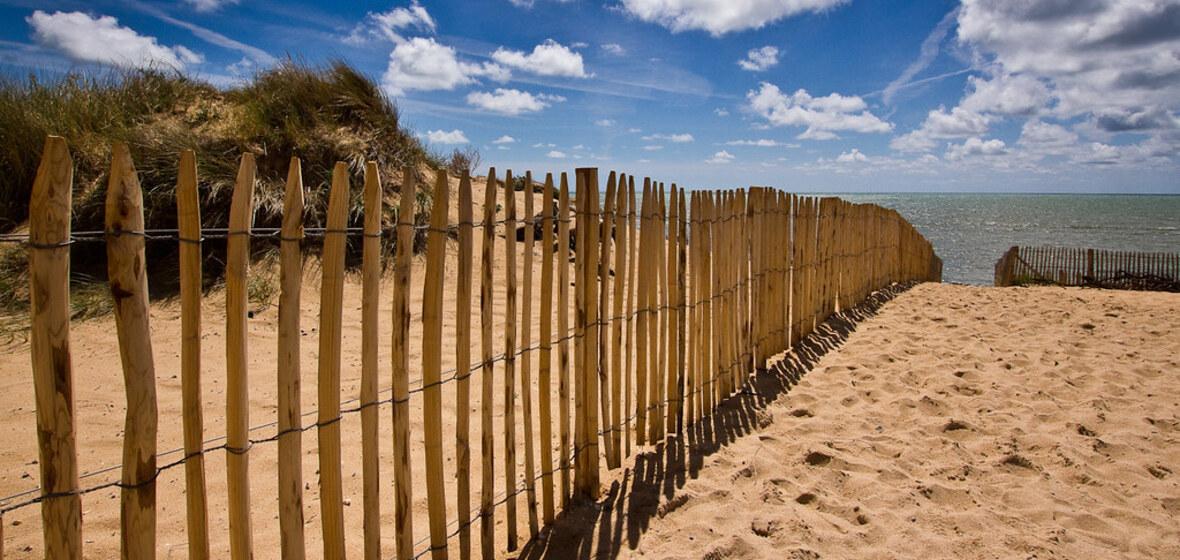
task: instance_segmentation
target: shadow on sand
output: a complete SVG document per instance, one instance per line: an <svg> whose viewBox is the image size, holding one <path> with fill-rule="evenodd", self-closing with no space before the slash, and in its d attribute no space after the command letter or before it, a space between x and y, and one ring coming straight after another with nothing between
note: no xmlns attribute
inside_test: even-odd
<svg viewBox="0 0 1180 560"><path fill-rule="evenodd" d="M631 465L625 465L621 479L614 481L597 503L586 500L572 503L555 521L526 543L520 552L519 558L532 560L549 559L613 559L626 547L634 550L652 518L657 515L661 497L669 501L689 478L696 478L706 458L743 436L747 435L759 428L759 416L769 404L788 392L825 354L840 347L860 323L876 314L882 306L913 286L909 284L892 286L874 293L863 303L845 312L832 316L791 351L779 356L764 369L755 371L741 391L720 402L712 415L687 428L683 437L673 434L656 446L636 455Z"/></svg>

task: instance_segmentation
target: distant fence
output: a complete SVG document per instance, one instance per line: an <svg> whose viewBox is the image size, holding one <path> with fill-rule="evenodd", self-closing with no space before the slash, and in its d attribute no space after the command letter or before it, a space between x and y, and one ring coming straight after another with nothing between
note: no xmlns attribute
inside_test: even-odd
<svg viewBox="0 0 1180 560"><path fill-rule="evenodd" d="M1067 286L1085 286L1116 289L1165 291L1180 292L1180 254L1116 251L1053 247L1021 247L1013 246L996 262L994 282L996 286L1007 286L1031 284L1051 284Z"/></svg>
<svg viewBox="0 0 1180 560"><path fill-rule="evenodd" d="M383 432L392 444L395 557L471 558L477 524L480 555L491 559L497 552L496 512L503 506L504 548L517 549L518 524L526 518L531 537L575 496L599 497L602 467L616 470L637 446L652 445L708 415L772 357L798 343L825 319L893 283L941 279L941 263L929 243L893 210L828 198L801 197L767 188L694 193L645 180L639 192L632 176L610 174L602 197L597 169L577 169L573 205L566 176L546 176L538 224L531 181L518 218L511 171L502 183L491 170L478 222L470 179L464 174L458 185L458 222L448 224L448 177L438 172L429 226L381 224L381 182L372 163L365 171L363 232L344 227L350 185L344 163L335 169L324 235L317 372L318 411L302 412L300 405L300 325L302 184L297 158L289 171L282 226L278 314L277 423L250 429L248 376L271 373L248 371L246 287L254 184L253 157L243 155L228 222L225 295L226 409L224 445L209 446L204 434L201 353L201 224L193 153L182 153L177 185L182 317L180 352L183 417L159 418L152 345L176 341L153 340L149 321L140 184L126 146L115 145L107 200L105 243L127 399L121 480L85 488L80 485L74 394L70 340L68 264L74 237L70 228L72 162L63 138L49 137L33 190L28 240L32 305L30 341L40 447L40 487L32 498L4 503L0 516L39 503L44 558L82 557L82 499L95 490L120 488L119 534L124 557L151 558L157 553L156 484L162 472L183 466L187 547L190 559L225 555L209 546L210 531L227 531L230 558L251 558L255 539L248 462L262 444L277 445L277 511L277 533L262 537L286 559L306 556L303 494L318 492L324 558L344 558L345 542L341 464L361 463L364 558L381 558L382 504L378 448ZM360 386L356 407L341 410L341 310L346 236L363 236ZM396 228L390 364L378 364L380 241L384 227ZM228 526L210 527L205 457L224 450ZM416 228L427 234L421 315L411 316L412 241ZM160 465L156 436L160 421L183 423L183 459ZM341 418L360 413L361 457L341 456ZM319 487L303 482L302 433L316 431ZM406 169L398 215L412 217L417 191L413 170ZM415 530L413 489L425 486L428 531ZM455 411L453 440L444 446L443 396ZM479 455L472 461L470 411L479 410ZM391 410L392 430L380 428L378 409ZM410 364L409 341L420 340L421 358ZM454 352L454 369L442 371L443 351ZM378 375L391 375L389 395L378 389ZM473 254L477 234L483 242L477 270ZM444 326L454 334L454 348L444 348ZM471 317L478 275L478 320ZM494 279L497 262L503 265L503 283ZM518 472L517 450L524 450L523 472ZM499 284L507 289L503 301L493 294ZM515 510L523 494L527 516ZM103 520L88 509L87 524ZM533 260L540 241L540 274ZM448 257L458 274L446 274ZM539 287L539 310L531 307Z"/></svg>

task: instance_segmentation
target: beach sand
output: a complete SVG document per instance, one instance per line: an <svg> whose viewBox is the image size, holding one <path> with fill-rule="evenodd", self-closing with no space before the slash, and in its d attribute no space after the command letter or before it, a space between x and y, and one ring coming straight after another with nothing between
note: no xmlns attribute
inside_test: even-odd
<svg viewBox="0 0 1180 560"><path fill-rule="evenodd" d="M797 350L780 357L708 420L624 462L624 468L602 472L604 499L576 503L530 543L524 494L517 498L522 550L507 552L503 506L496 510L497 555L502 558L644 557L673 558L1180 557L1180 387L1175 378L1180 367L1180 295L1049 288L987 288L926 284L876 295L872 301L831 320ZM111 317L73 323L72 340L79 457L85 489L118 480L118 471L102 472L120 462L124 416L123 383ZM8 343L0 357L0 431L8 436L0 451L0 497L36 488L39 472L28 345L18 341ZM160 413L159 451L181 447L178 303L155 302L151 315ZM203 383L206 439L224 435L224 296L214 291L204 306ZM275 421L276 309L259 308L250 322L251 426ZM274 443L254 446L250 461L255 558L279 557ZM83 496L83 546L89 558L116 557L119 549L118 488L109 487ZM185 556L184 468L163 471L158 484L158 558ZM359 414L342 420L347 555L361 558L361 492ZM317 266L308 264L302 302L303 412L315 410L319 299ZM360 368L360 280L351 276L345 290L342 400L358 396ZM34 558L42 556L39 506L10 511L2 520L5 558ZM205 456L213 557L228 557L224 450ZM304 519L309 558L321 555L316 431L303 434ZM416 551L425 551L427 527L420 393L411 400ZM394 553L390 408L381 405L382 550L386 558ZM454 382L443 389L448 519L455 519ZM496 366L496 492L504 491L502 372ZM479 410L472 406L473 505L479 502ZM389 325L381 324L380 388L389 388ZM454 310L446 308L444 369L453 367ZM411 309L420 317L422 258L416 261ZM380 317L391 317L391 286L384 283ZM409 360L415 371L421 362L420 342L414 341ZM523 475L522 430L518 429L517 473ZM481 375L471 375L472 398L478 398ZM448 284L454 282L454 251L447 261ZM497 353L503 351L502 318L496 329ZM252 438L273 436L274 427L263 427ZM160 466L181 459L173 452L160 458ZM502 310L504 289L498 286L495 299ZM472 357L480 358L477 334Z"/></svg>
<svg viewBox="0 0 1180 560"><path fill-rule="evenodd" d="M713 426L688 432L688 451L661 449L641 457L626 486L606 500L609 507L588 508L567 535L553 535L547 548L539 543L533 556L558 558L585 555L670 559L777 558L1180 558L1180 363L1180 295L1055 288L994 288L923 284L874 309L872 305L856 310L860 324L836 319L805 347L760 376L751 393L734 399Z"/></svg>

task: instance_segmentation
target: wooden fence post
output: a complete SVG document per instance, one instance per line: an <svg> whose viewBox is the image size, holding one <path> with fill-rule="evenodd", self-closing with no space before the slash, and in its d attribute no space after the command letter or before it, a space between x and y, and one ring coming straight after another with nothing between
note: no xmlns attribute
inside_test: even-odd
<svg viewBox="0 0 1180 560"><path fill-rule="evenodd" d="M554 189L552 174L547 174L544 185L544 194L542 198L542 256L540 322L539 328L540 342L540 357L538 386L540 421L540 460L542 472L542 511L544 524L549 525L555 520L553 471L552 405L552 347L554 231L553 193Z"/></svg>
<svg viewBox="0 0 1180 560"><path fill-rule="evenodd" d="M623 429L624 434L625 456L631 456L632 424L631 401L634 384L632 369L635 340L635 303L637 283L636 275L637 265L637 236L636 226L637 220L636 193L633 176L628 176L628 201L626 247L627 254L626 281L627 288L626 301L626 352L624 370L624 391L623 414L627 414Z"/></svg>
<svg viewBox="0 0 1180 560"><path fill-rule="evenodd" d="M486 185L482 225L483 233L481 255L481 295L480 299L481 321L481 358L482 362L481 383L481 475L480 530L482 559L491 560L495 558L494 520L494 429L493 425L494 321L494 292L493 271L495 232L496 194L497 186L495 168L490 168Z"/></svg>
<svg viewBox="0 0 1180 560"><path fill-rule="evenodd" d="M441 384L443 289L445 270L449 184L445 171L438 170L433 191L433 201L429 229L427 235L427 260L424 278L424 292L422 314L422 374L425 450L430 548L433 560L445 560L447 556L446 504L443 477L442 428L442 405Z"/></svg>
<svg viewBox="0 0 1180 560"><path fill-rule="evenodd" d="M529 524L530 538L538 534L539 528L535 483L536 464L534 446L531 366L533 361L531 350L524 350L522 354L521 369L521 385L522 413L525 453L525 470L526 508ZM533 254L535 245L534 194L531 172L525 172L526 185L524 193L524 254L522 276L523 284L521 322L521 345L526 348L531 347L532 336Z"/></svg>
<svg viewBox="0 0 1180 560"><path fill-rule="evenodd" d="M400 560L407 560L413 556L412 484L411 479L408 384L410 311L409 306L414 236L415 199L417 189L416 168L407 165L402 172L401 194L397 217L397 236L393 284L392 335L392 413L394 461L396 557Z"/></svg>
<svg viewBox="0 0 1180 560"><path fill-rule="evenodd" d="M202 256L201 225L195 156L192 150L182 150L176 193L178 213L181 307L181 361L182 413L186 482L185 489L189 560L206 560L209 556L206 492L203 447L203 422L200 349L201 343Z"/></svg>
<svg viewBox="0 0 1180 560"><path fill-rule="evenodd" d="M330 560L342 560L345 556L343 521L343 499L341 466L340 405L341 346L345 243L349 194L348 167L342 162L338 162L334 169L327 216L323 250L319 339L317 440L319 449L321 510L324 558Z"/></svg>
<svg viewBox="0 0 1180 560"><path fill-rule="evenodd" d="M562 173L560 181L560 188L558 214L558 245L561 249L554 262L557 266L558 276L557 282L558 288L557 318L560 337L559 347L559 374L558 389L560 425L559 430L559 459L561 494L561 504L563 509L567 507L571 498L570 461L570 401L569 384L570 380L569 323L569 283L570 223L569 209L570 199L567 175Z"/></svg>
<svg viewBox="0 0 1180 560"><path fill-rule="evenodd" d="M650 178L645 178L644 183L642 205L640 220L638 256L636 262L638 271L637 282L638 301L636 311L636 332L635 336L636 358L635 436L637 445L641 446L646 444L647 423L649 362L647 346L650 316L649 304L650 258L651 231L654 227L649 215L653 199L651 192Z"/></svg>
<svg viewBox="0 0 1180 560"><path fill-rule="evenodd" d="M362 444L363 520L364 557L368 560L381 560L380 488L378 390L379 299L380 295L382 207L382 190L377 163L370 161L365 166L363 198L364 208L362 251L362 363L360 394Z"/></svg>
<svg viewBox="0 0 1180 560"><path fill-rule="evenodd" d="M517 291L516 247L515 238L517 225L513 174L510 169L505 176L505 223L504 227L505 242L506 306L505 312L504 387L504 404L505 489L507 540L507 551L514 551L517 547L517 523L516 506L517 502L516 457L516 424L515 399L517 332Z"/></svg>
<svg viewBox="0 0 1180 560"><path fill-rule="evenodd" d="M627 175L619 175L617 194L618 205L613 224L615 251L613 293L613 306L610 313L612 329L611 344L611 400L610 432L612 456L608 458L608 468L615 469L621 465L622 456L621 451L623 431L622 420L622 378L628 374L623 369L622 355L624 318L623 314L627 265L628 257L627 248L628 232L626 226L628 203L626 187ZM604 236L604 244L610 242L610 236Z"/></svg>
<svg viewBox="0 0 1180 560"><path fill-rule="evenodd" d="M109 282L114 302L114 312L127 399L121 479L121 552L123 558L154 558L156 529L156 446L158 415L148 305L142 191L128 148L123 142L114 144L105 209Z"/></svg>
<svg viewBox="0 0 1180 560"><path fill-rule="evenodd" d="M306 554L305 547L303 505L301 399L301 355L300 306L303 263L300 244L304 234L302 221L304 206L303 186L300 159L292 157L289 167L285 193L280 246L280 292L278 308L277 400L278 460L279 523L280 527L280 550L284 559L303 560Z"/></svg>
<svg viewBox="0 0 1180 560"><path fill-rule="evenodd" d="M602 433L602 445L609 469L617 462L618 458L613 446L613 426L610 422L611 416L611 358L607 330L603 327L610 319L610 277L611 233L616 195L616 174L612 171L608 176L606 195L601 214L595 217L595 226L598 231L599 244L596 248L600 250L597 269L598 295L597 306L599 317L607 319L601 323L596 320L595 329L599 335L596 360L599 366L597 372Z"/></svg>
<svg viewBox="0 0 1180 560"><path fill-rule="evenodd" d="M253 215L253 195L256 169L253 154L245 153L242 157L231 203L227 244L226 293L227 386L226 390L227 480L231 559L246 560L253 557L248 461L249 443L248 331L247 326L248 307L247 284L250 238Z"/></svg>
<svg viewBox="0 0 1180 560"><path fill-rule="evenodd" d="M461 176L458 193L458 227L456 325L456 385L456 493L459 546L459 557L465 560L471 558L471 554L470 425L471 327L471 307L473 264L473 238L474 234L472 189L470 175L465 170Z"/></svg>
<svg viewBox="0 0 1180 560"><path fill-rule="evenodd" d="M75 418L70 340L69 248L73 167L64 137L48 136L32 189L30 203L29 263L30 277L30 350L35 391L41 489L43 534L46 558L78 559L82 558L81 521L81 499L78 491L78 472L75 442Z"/></svg>

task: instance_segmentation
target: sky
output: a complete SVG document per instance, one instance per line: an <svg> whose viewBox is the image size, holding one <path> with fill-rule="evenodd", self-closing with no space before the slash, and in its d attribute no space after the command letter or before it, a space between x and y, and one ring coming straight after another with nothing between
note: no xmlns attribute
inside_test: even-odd
<svg viewBox="0 0 1180 560"><path fill-rule="evenodd" d="M227 87L289 56L317 64L340 58L375 79L396 103L404 125L440 154L470 145L480 150L485 169L558 173L583 166L614 170L691 188L732 188L763 184L794 192L913 192L1180 193L1180 0L534 0L317 2L308 0L0 0L0 68L9 75L52 74L111 66L164 66Z"/></svg>

